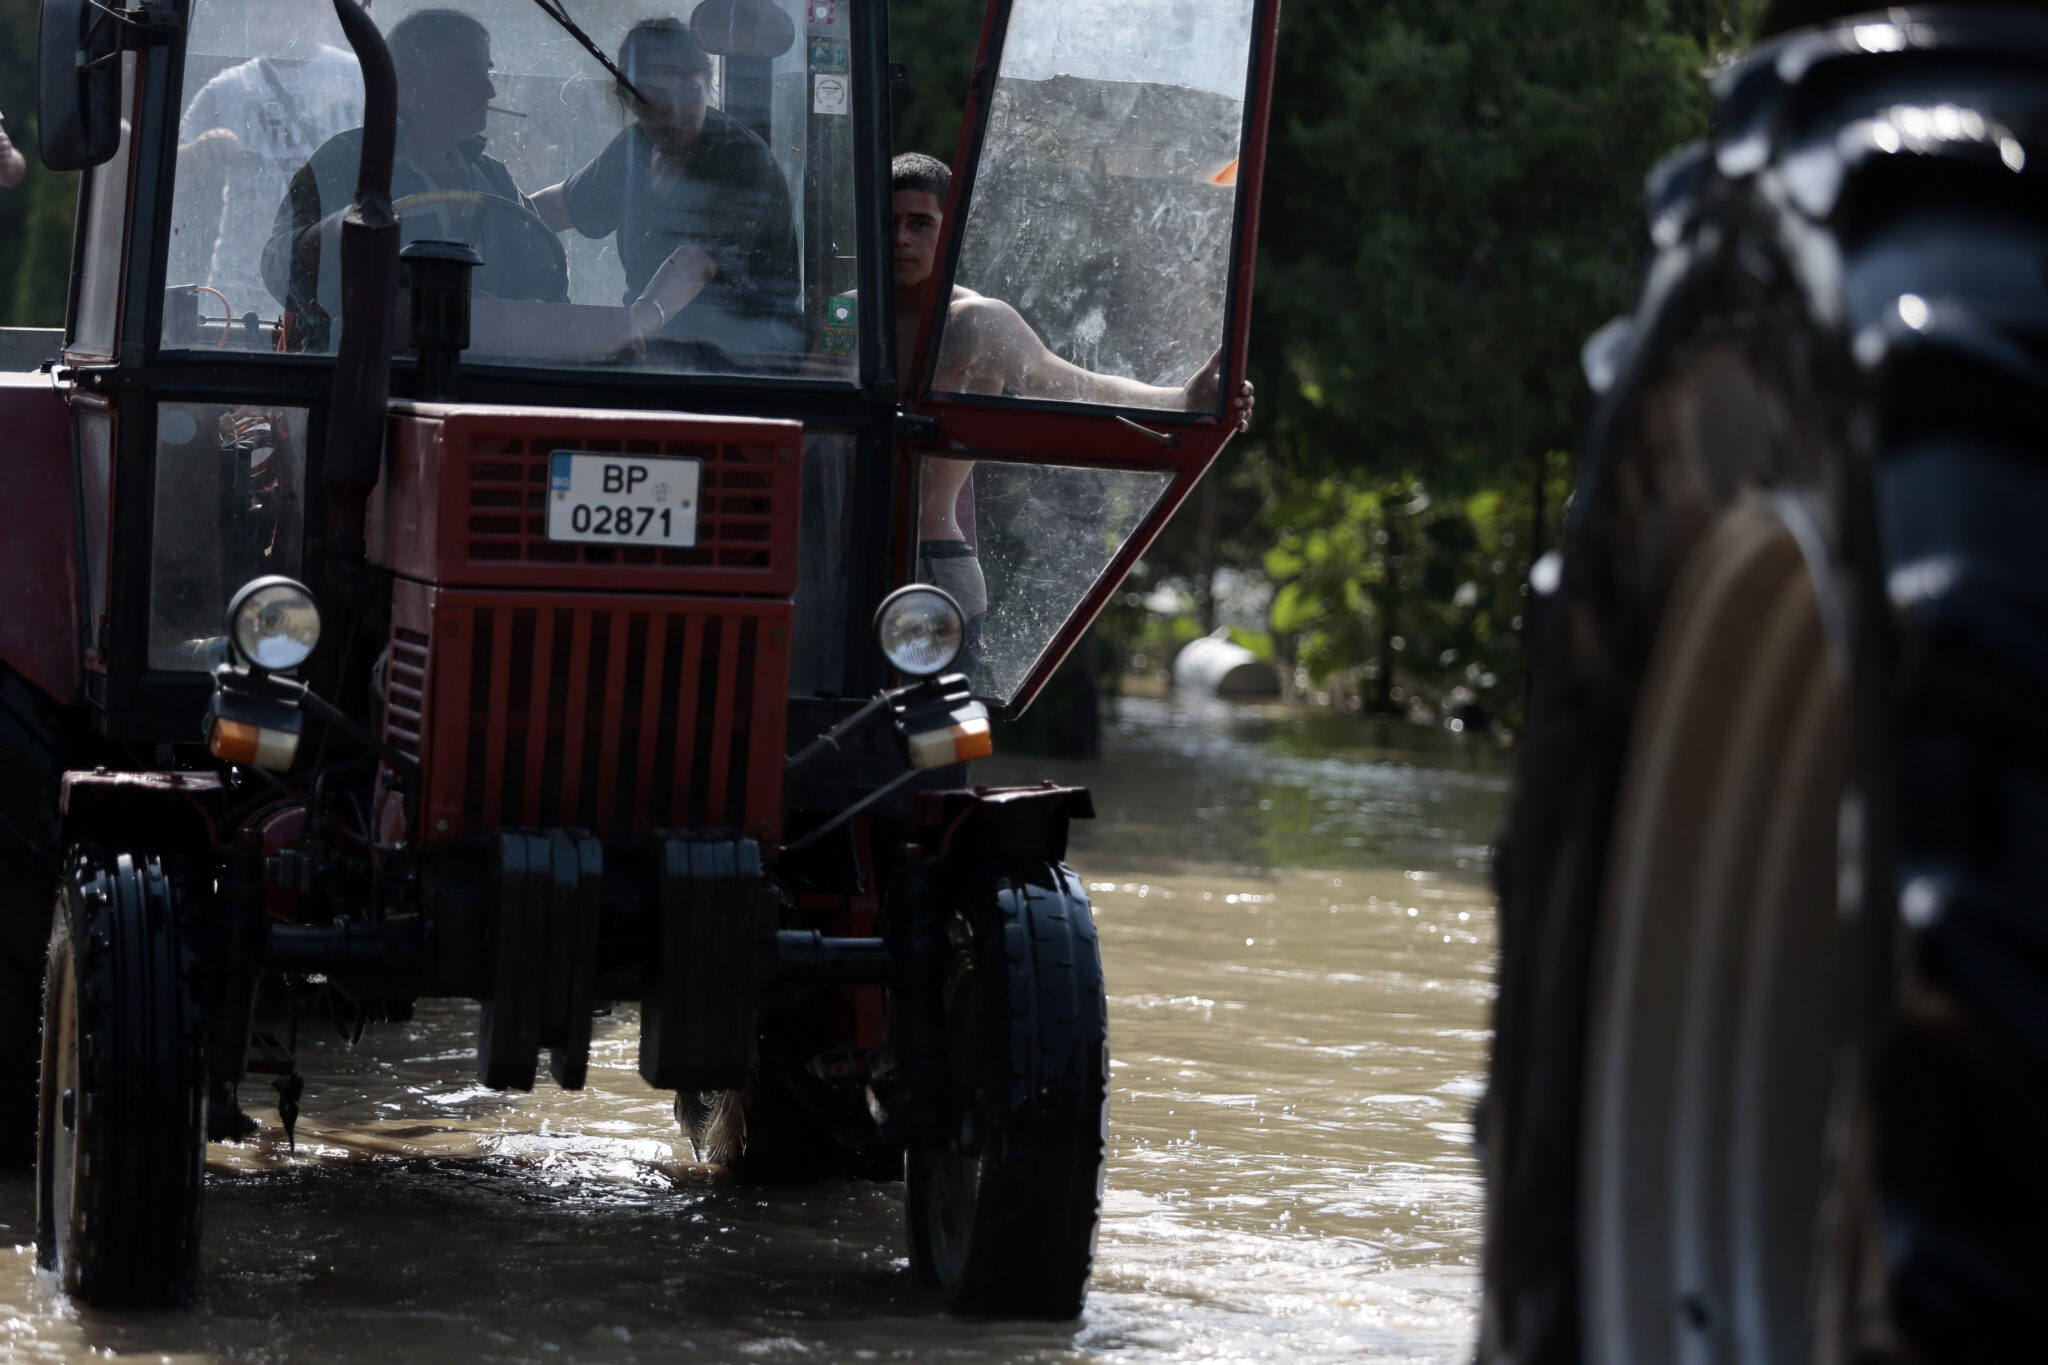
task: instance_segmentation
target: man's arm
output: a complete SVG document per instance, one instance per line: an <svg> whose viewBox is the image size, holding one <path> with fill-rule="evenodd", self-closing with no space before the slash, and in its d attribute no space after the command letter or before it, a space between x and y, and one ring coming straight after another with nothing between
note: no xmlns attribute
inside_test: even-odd
<svg viewBox="0 0 2048 1365"><path fill-rule="evenodd" d="M961 289L949 311L936 385L940 390L994 395L1009 392L1025 397L1106 405L1191 410L1213 405L1220 352L1184 386L1158 387L1132 379L1095 373L1068 362L1046 347L1032 328L1010 304Z"/></svg>
<svg viewBox="0 0 2048 1365"><path fill-rule="evenodd" d="M557 233L567 231L573 226L564 197L564 181L533 193L529 201L534 211L550 229Z"/></svg>

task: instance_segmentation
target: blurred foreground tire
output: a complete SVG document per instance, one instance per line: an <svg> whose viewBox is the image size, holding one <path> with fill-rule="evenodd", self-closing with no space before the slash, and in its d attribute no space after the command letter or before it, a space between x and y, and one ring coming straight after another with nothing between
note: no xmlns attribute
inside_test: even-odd
<svg viewBox="0 0 2048 1365"><path fill-rule="evenodd" d="M2048 1336L2048 708L2048 13L2007 6L1896 11L1788 35L1760 48L1720 82L1715 136L1658 167L1648 195L1656 257L1638 313L1588 344L1587 375L1602 395L1561 561L1544 565L1530 720L1499 870L1503 954L1492 1079L1479 1126L1489 1182L1482 1360L1505 1362L1924 1362L2035 1358Z"/></svg>

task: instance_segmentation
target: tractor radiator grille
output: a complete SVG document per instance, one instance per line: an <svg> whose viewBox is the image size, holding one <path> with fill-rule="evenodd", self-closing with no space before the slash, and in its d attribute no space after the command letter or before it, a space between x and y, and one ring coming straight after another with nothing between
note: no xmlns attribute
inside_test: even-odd
<svg viewBox="0 0 2048 1365"><path fill-rule="evenodd" d="M386 739L396 748L417 761L421 753L421 739L424 728L428 659L428 637L420 632L399 627L394 629L386 664L385 683L386 705Z"/></svg>
<svg viewBox="0 0 2048 1365"><path fill-rule="evenodd" d="M427 746L428 840L511 827L572 827L618 836L655 829L733 829L770 843L779 827L790 607L779 602L694 600L684 604L566 595L548 597L443 591L434 603L433 722ZM403 744L398 640L394 639L391 710L394 739Z"/></svg>

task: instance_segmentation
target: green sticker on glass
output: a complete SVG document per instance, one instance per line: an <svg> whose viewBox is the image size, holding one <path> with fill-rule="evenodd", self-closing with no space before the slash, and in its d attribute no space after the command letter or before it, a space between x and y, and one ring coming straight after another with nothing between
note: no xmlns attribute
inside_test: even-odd
<svg viewBox="0 0 2048 1365"><path fill-rule="evenodd" d="M808 39L808 66L811 71L844 74L850 71L849 45L846 41L828 36L810 35Z"/></svg>

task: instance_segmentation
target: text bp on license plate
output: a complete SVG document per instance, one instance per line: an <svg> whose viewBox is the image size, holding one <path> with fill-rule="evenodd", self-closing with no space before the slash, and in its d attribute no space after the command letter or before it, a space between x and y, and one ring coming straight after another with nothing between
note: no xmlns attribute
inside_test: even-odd
<svg viewBox="0 0 2048 1365"><path fill-rule="evenodd" d="M553 541L688 547L696 545L700 462L693 459L564 451L552 453L547 535Z"/></svg>

